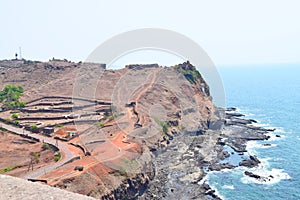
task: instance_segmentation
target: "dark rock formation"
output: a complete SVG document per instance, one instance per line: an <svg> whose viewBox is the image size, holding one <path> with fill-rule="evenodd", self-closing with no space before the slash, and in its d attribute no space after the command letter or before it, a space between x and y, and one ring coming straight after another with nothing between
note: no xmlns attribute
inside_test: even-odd
<svg viewBox="0 0 300 200"><path fill-rule="evenodd" d="M262 182L272 181L270 180L274 178L272 175L267 176L269 177L264 177L253 173L248 171L245 171L244 174L252 178L254 178Z"/></svg>
<svg viewBox="0 0 300 200"><path fill-rule="evenodd" d="M255 155L254 156L250 156L250 159L245 159L239 163L239 166L243 166L251 168L258 166L258 164L259 164L261 163Z"/></svg>

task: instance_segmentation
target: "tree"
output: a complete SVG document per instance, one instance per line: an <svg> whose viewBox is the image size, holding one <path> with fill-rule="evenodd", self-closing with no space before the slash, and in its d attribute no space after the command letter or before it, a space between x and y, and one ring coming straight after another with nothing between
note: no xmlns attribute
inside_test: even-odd
<svg viewBox="0 0 300 200"><path fill-rule="evenodd" d="M8 110L9 109L13 109L20 108L25 106L25 102L21 101L19 101L20 96L23 94L24 90L21 86L9 85L8 85L1 91L0 92L0 102L4 103L3 104L3 108Z"/></svg>

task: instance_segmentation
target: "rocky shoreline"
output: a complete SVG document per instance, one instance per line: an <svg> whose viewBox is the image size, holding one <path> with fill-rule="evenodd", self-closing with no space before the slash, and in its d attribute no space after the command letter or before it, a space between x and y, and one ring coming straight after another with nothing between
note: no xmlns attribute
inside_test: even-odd
<svg viewBox="0 0 300 200"><path fill-rule="evenodd" d="M137 198L142 200L151 199L214 199L218 200L221 199L211 187L204 180L206 175L212 171L220 171L224 169L233 169L240 166L251 168L258 166L260 162L256 155L250 155L246 149L248 141L255 140L268 140L270 136L265 135L275 129L266 129L255 125L256 121L252 119L245 119L243 114L237 113L235 108L230 108L225 110L224 125L221 130L207 130L205 134L196 136L186 135L179 133L174 133L175 137L168 147L155 152L156 156L153 161L156 171L155 177L150 181L147 189L143 195ZM246 170L245 175L261 180L271 179L273 177L261 177ZM228 160L233 156L241 159L236 163L230 163ZM230 153L227 149L232 149Z"/></svg>

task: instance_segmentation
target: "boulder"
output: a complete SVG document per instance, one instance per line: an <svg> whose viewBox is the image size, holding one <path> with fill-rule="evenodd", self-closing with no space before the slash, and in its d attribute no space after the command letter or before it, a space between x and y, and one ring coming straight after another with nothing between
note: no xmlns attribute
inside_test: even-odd
<svg viewBox="0 0 300 200"><path fill-rule="evenodd" d="M245 171L244 174L250 177L257 179L261 179L262 177L251 172L247 171Z"/></svg>

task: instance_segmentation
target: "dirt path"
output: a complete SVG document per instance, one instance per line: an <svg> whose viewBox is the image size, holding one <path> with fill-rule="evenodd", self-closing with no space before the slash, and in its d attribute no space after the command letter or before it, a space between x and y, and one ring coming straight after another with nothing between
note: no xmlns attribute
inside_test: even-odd
<svg viewBox="0 0 300 200"><path fill-rule="evenodd" d="M136 102L136 108L138 105L138 101L142 95L146 92L152 87L153 87L154 83L155 83L158 71L156 69L153 74L152 72L152 74L153 76L151 81L148 86L145 87L142 91L138 93L136 97L134 99Z"/></svg>
<svg viewBox="0 0 300 200"><path fill-rule="evenodd" d="M74 152L70 151L68 147L68 144L58 141L58 147L62 154L64 154L64 155L60 161L49 166L46 166L33 171L27 174L22 178L26 179L34 179L39 177L63 165L70 160L79 155L75 155ZM0 122L0 127L2 127L12 132L19 134L26 134L32 137L53 145L56 146L56 141L55 139L40 135L32 133L23 129L14 127Z"/></svg>

